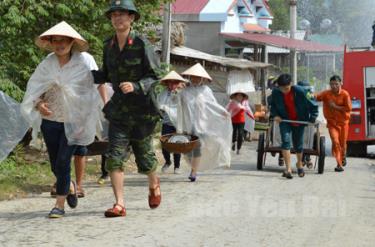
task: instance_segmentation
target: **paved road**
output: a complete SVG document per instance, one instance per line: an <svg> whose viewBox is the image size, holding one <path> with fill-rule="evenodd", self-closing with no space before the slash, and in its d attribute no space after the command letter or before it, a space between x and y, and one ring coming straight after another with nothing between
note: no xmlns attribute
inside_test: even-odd
<svg viewBox="0 0 375 247"><path fill-rule="evenodd" d="M256 171L256 143L246 143L241 155L234 155L231 169L221 169L203 173L196 183L187 182L187 171L184 175L163 174L161 187L163 195L162 205L157 210L149 210L147 203L147 192L146 177L137 174L127 175L125 191L128 214L127 218L105 219L102 212L114 202L110 186L99 187L95 184L86 184L87 197L79 201L79 207L74 210L68 209L64 219L50 220L45 217L53 202L46 193L32 198L0 202L0 246L174 246L303 246L374 246L375 240L375 165L373 160L365 159L349 159L349 165L345 172L340 174L333 172L335 162L330 156L326 160L326 170L323 176L309 170L304 179L296 177L288 181L280 177L281 169L277 165L276 158L267 157L267 168L263 171Z"/></svg>

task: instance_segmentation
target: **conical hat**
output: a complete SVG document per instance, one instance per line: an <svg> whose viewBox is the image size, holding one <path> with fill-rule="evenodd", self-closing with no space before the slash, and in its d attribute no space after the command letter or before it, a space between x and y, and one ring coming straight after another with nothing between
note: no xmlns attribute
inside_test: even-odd
<svg viewBox="0 0 375 247"><path fill-rule="evenodd" d="M212 81L212 78L210 76L202 66L200 63L198 63L188 69L182 73L180 74L185 75L196 76L207 79L210 81Z"/></svg>
<svg viewBox="0 0 375 247"><path fill-rule="evenodd" d="M73 46L76 50L81 51L86 51L88 48L88 44L86 40L75 30L67 23L64 20L46 31L42 34L35 40L35 44L39 47L46 50L51 51L53 50L50 41L50 37L56 35L69 37L74 39L75 41L74 45Z"/></svg>
<svg viewBox="0 0 375 247"><path fill-rule="evenodd" d="M239 93L243 95L245 99L248 99L248 94L243 90L238 90L234 91L232 94L231 92L230 99L233 99L235 94L238 94Z"/></svg>
<svg viewBox="0 0 375 247"><path fill-rule="evenodd" d="M170 80L177 81L186 82L186 80L179 75L179 74L174 71L170 71L166 76L161 79L161 83L163 84L167 84L165 83Z"/></svg>

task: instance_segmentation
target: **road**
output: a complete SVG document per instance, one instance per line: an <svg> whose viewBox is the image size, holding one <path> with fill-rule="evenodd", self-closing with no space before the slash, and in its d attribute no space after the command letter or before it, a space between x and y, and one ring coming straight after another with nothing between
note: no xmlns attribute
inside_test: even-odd
<svg viewBox="0 0 375 247"><path fill-rule="evenodd" d="M268 155L265 171L256 171L256 142L246 143L240 155L233 154L232 167L201 173L196 183L187 182L188 169L183 175L163 174L161 178L162 204L157 210L149 210L147 202L147 191L146 177L138 174L127 175L125 189L127 218L106 219L103 215L104 210L112 205L113 198L110 186L100 187L94 183L86 183L86 197L80 200L77 209L66 209L66 215L63 219L51 220L45 217L54 202L47 193L36 195L31 198L0 202L0 246L191 246L299 246L374 246L375 240L375 160L350 158L345 173L334 173L335 161L330 157L326 157L326 169L324 175L319 175L314 171L307 171L305 178L294 177L291 181L281 177L282 168L278 167L276 159Z"/></svg>

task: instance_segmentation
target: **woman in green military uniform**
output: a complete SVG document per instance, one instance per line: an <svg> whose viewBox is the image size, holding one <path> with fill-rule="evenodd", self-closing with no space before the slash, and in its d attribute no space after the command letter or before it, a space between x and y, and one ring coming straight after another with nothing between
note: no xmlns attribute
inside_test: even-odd
<svg viewBox="0 0 375 247"><path fill-rule="evenodd" d="M160 65L152 48L146 39L137 35L132 29L132 23L140 18L138 11L131 0L112 1L109 8L106 12L106 16L110 19L115 32L114 36L105 41L103 52L103 68L99 71L93 71L95 83L100 84L108 82L113 84L114 94L103 110L110 123L109 130L109 149L107 155L107 163L106 168L109 172L116 201L112 208L108 209L105 213L106 217L126 216L123 193L124 162L129 156L129 148L131 147L134 153L139 172L147 175L149 182L149 208L157 208L161 201L160 181L155 172L158 164L152 145L152 134L156 124L160 117L151 97L151 90L153 85L158 79L154 70Z"/></svg>

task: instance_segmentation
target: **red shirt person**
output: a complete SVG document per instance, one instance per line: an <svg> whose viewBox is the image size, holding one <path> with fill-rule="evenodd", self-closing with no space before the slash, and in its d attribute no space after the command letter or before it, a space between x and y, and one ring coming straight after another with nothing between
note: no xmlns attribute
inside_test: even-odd
<svg viewBox="0 0 375 247"><path fill-rule="evenodd" d="M238 155L242 145L244 136L245 116L246 113L250 118L255 119L248 103L248 95L243 92L236 92L230 95L231 100L226 107L227 110L231 115L233 129L232 142L232 150L235 151L236 142L237 144L237 153Z"/></svg>

